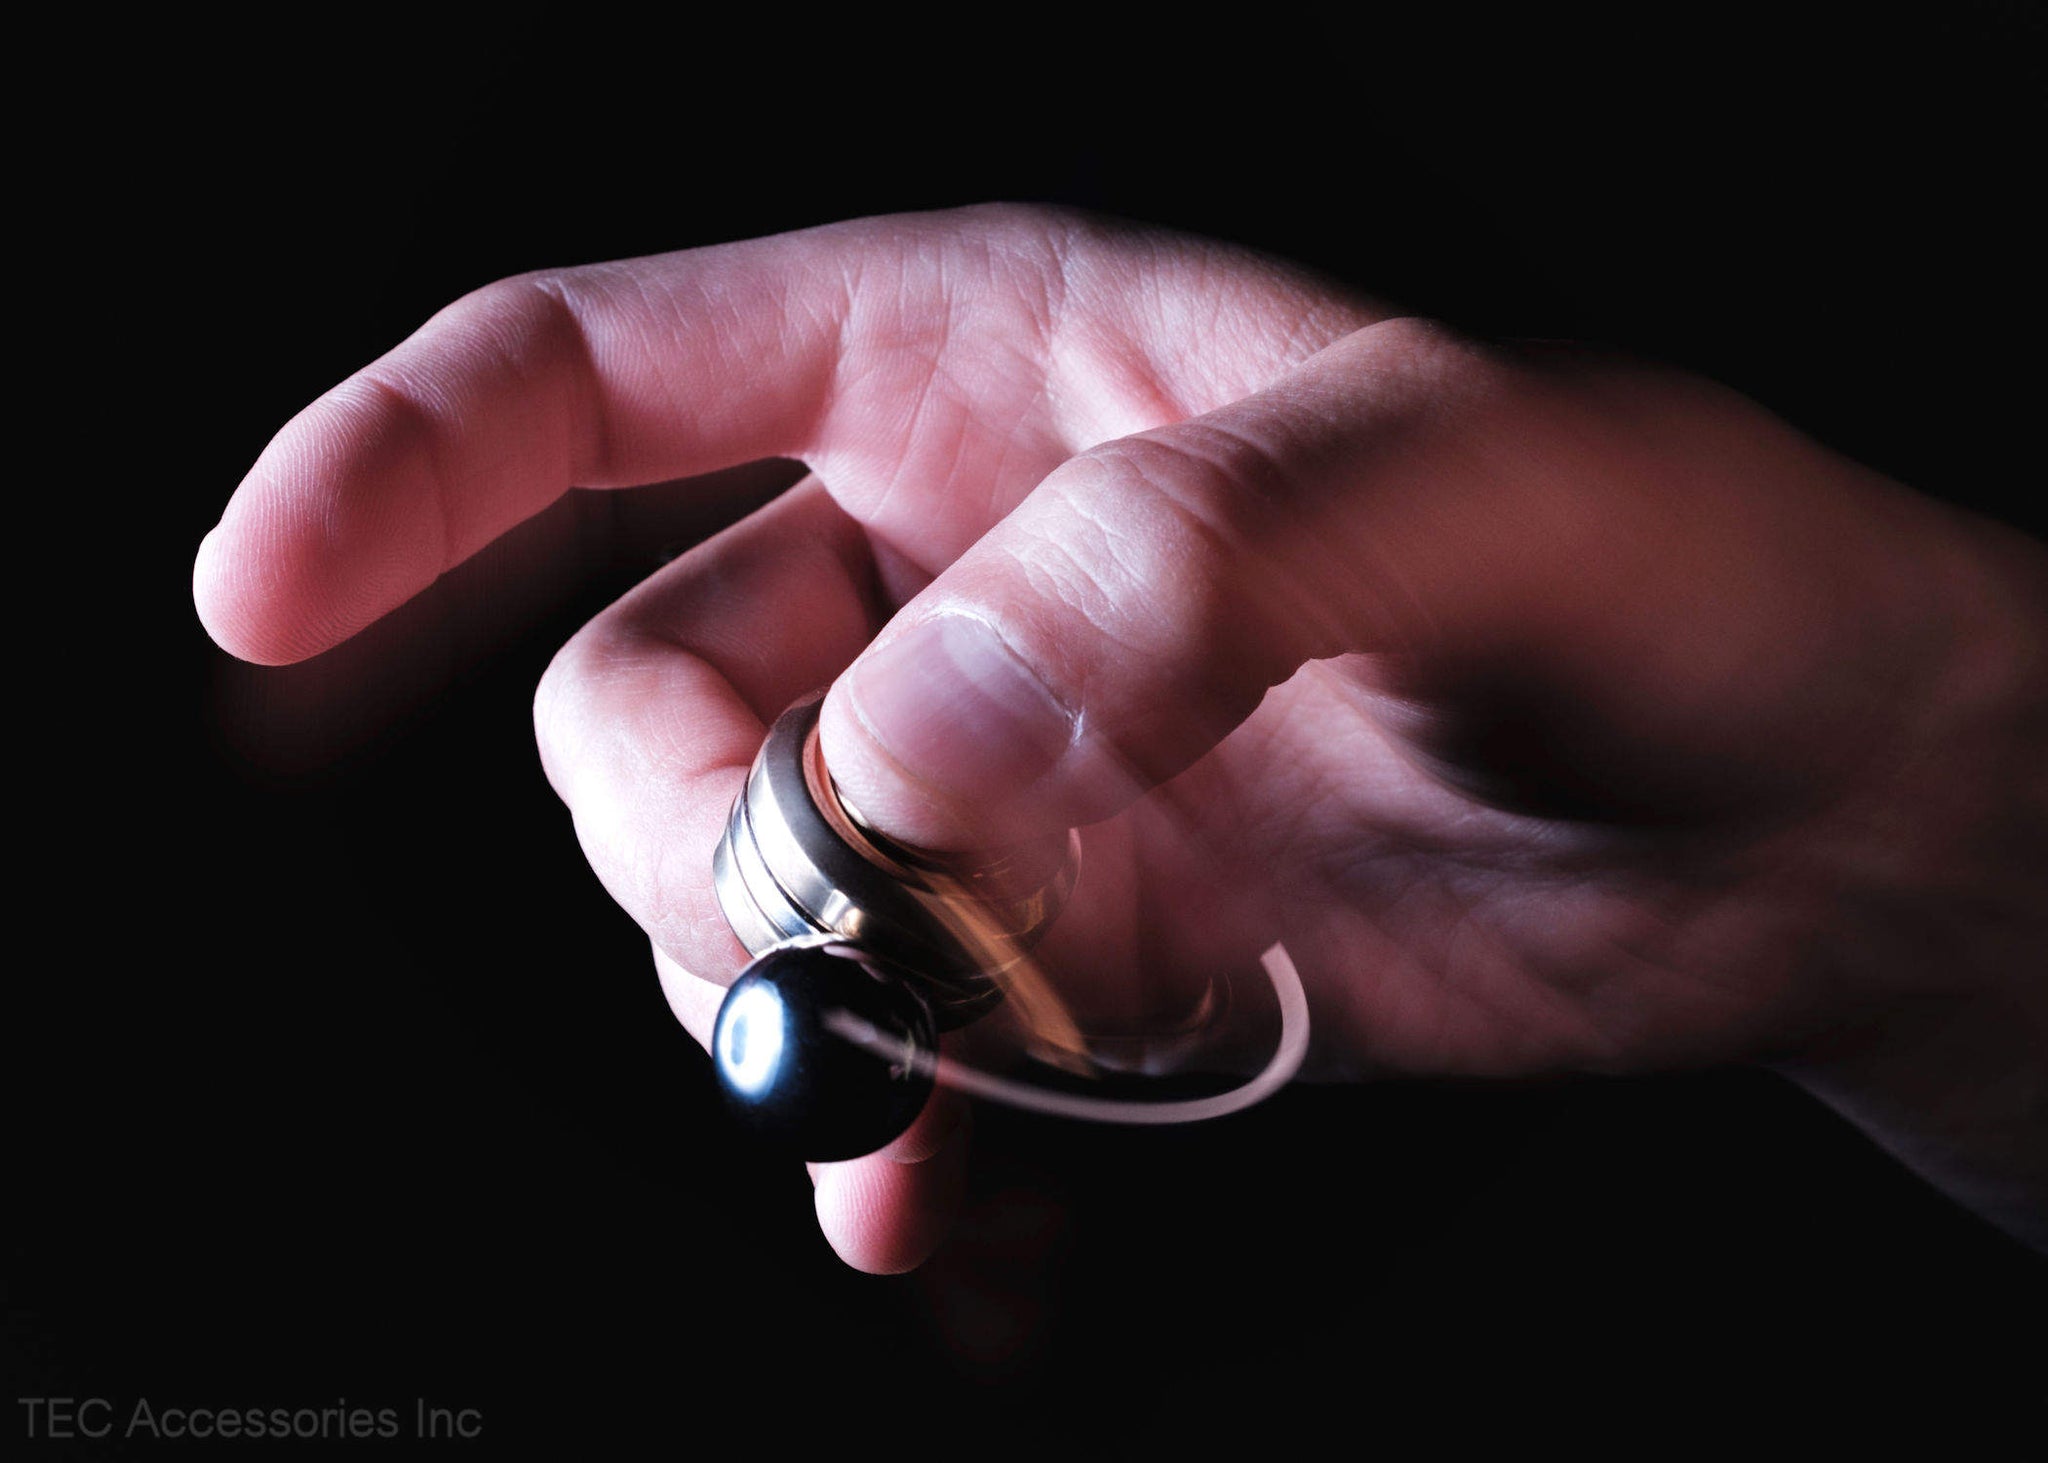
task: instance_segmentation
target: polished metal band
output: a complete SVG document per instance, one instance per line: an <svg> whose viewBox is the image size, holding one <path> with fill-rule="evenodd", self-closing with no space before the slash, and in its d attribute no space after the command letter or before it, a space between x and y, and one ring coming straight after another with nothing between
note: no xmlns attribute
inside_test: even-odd
<svg viewBox="0 0 2048 1463"><path fill-rule="evenodd" d="M852 941L917 983L942 1026L958 1026L985 1012L1002 997L995 975L1024 956L1056 918L1079 873L1079 839L1071 832L1051 845L972 859L935 857L894 843L868 826L841 796L823 764L817 733L821 696L792 707L775 721L727 820L713 863L715 887L727 922L753 956L789 940L831 933Z"/></svg>

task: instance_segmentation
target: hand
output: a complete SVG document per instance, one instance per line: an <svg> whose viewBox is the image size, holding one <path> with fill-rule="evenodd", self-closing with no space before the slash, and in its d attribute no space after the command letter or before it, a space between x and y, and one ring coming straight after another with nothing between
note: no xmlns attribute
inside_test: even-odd
<svg viewBox="0 0 2048 1463"><path fill-rule="evenodd" d="M298 417L269 447L200 551L195 595L215 639L250 660L294 661L342 640L565 491L687 477L770 455L801 458L816 476L652 577L577 635L552 666L535 705L544 762L599 876L650 936L671 1005L700 1041L742 955L711 893L709 852L769 717L827 682L825 756L854 804L897 838L944 849L1090 824L1093 900L1058 933L1088 977L1080 997L1130 1017L1283 938L1310 985L1323 1073L1613 1071L1754 1058L1784 1062L1954 1193L2036 1236L2048 1195L2041 1045L2048 852L2048 576L2039 547L1889 484L1706 381L1563 348L1488 349L1222 244L1005 207L852 223L761 241L506 281L466 298ZM941 1102L884 1155L817 1169L820 1222L849 1262L880 1271L914 1265L940 1237L961 1156L954 1113ZM1129 880L1174 878L1173 918L1134 929Z"/></svg>

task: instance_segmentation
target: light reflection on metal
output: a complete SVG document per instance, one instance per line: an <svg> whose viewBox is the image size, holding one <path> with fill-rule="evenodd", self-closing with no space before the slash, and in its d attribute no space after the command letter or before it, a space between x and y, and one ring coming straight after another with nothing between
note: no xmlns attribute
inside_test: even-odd
<svg viewBox="0 0 2048 1463"><path fill-rule="evenodd" d="M818 738L819 698L810 698L776 719L737 799L713 859L714 884L727 921L751 955L828 938L856 944L871 964L919 991L942 1029L964 1027L1003 1003L1024 1056L1073 1077L1092 1078L1109 1073L1155 1074L1200 1051L1234 1013L1229 981L1210 981L1185 1017L1157 1033L1091 1041L1034 951L1064 907L1080 874L1080 840L1076 831L1043 846L978 858L936 856L892 842L848 805L825 768ZM865 1022L834 1012L825 1021L837 1034L897 1064L908 1063L943 1085L1020 1108L1097 1121L1152 1124L1190 1122L1248 1108L1285 1084L1300 1068L1309 1042L1309 1011L1301 979L1286 951L1275 943L1259 962L1277 997L1280 1030L1263 1068L1252 1078L1211 1097L1154 1101L1090 1094L997 1074L951 1056L909 1051ZM740 1025L735 1011L720 1031Z"/></svg>

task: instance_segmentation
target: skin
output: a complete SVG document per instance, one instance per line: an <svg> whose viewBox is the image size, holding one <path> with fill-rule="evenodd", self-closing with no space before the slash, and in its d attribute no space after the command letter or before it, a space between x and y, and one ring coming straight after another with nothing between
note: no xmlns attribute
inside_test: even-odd
<svg viewBox="0 0 2048 1463"><path fill-rule="evenodd" d="M535 702L542 759L599 877L648 935L670 1004L700 1042L743 955L716 908L708 856L768 719L822 685L826 760L861 812L900 840L942 850L1011 843L1086 824L1090 871L1049 952L1091 1023L1144 1025L1282 938L1310 986L1317 1074L1625 1072L1737 1061L1776 1062L1962 1201L2037 1244L2048 1243L2048 898L2048 557L2033 541L1920 496L1816 445L1751 403L1699 378L1566 347L1486 347L1229 246L1046 210L997 208L853 222L778 238L509 280L470 295L299 415L268 447L199 551L194 595L214 639L246 660L295 662L343 641L572 487L626 488L786 455L813 474L758 513L662 568L561 650ZM813 1169L824 1233L850 1264L880 1272L915 1266L942 1237L965 1159L959 1109L943 1099L883 1154ZM1024 731L937 673L924 722L890 717L889 646L966 622L1028 677Z"/></svg>

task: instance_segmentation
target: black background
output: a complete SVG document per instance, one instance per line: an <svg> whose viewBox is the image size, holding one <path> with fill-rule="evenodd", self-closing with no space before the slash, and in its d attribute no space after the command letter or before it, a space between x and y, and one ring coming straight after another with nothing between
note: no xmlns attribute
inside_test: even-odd
<svg viewBox="0 0 2048 1463"><path fill-rule="evenodd" d="M1954 4L1822 18L1717 7L1598 22L1434 7L1421 16L1015 10L834 20L515 5L459 21L368 8L304 19L85 27L22 49L17 288L32 395L17 398L17 801L23 860L13 956L8 1309L12 1392L197 1406L477 1407L491 1450L526 1436L728 1453L850 1437L913 1450L1225 1446L1290 1456L1324 1428L1359 1452L1409 1439L1648 1446L1705 1436L1836 1445L1928 1429L1971 1457L2016 1454L2047 1377L2045 1265L1922 1187L1821 1108L1761 1071L1492 1087L1416 1083L1294 1093L1204 1130L1128 1134L983 1111L970 1207L956 1240L920 1275L882 1281L843 1271L816 1234L805 1177L745 1151L717 1115L704 1059L666 1013L641 939L589 875L531 749L530 693L556 644L693 529L687 504L646 533L576 504L346 653L286 673L238 667L208 644L189 607L190 555L272 430L458 293L509 272L727 240L850 216L1001 198L1058 200L1249 242L1482 331L1603 338L1728 379L1852 456L2040 531L2042 21L2034 6Z"/></svg>

